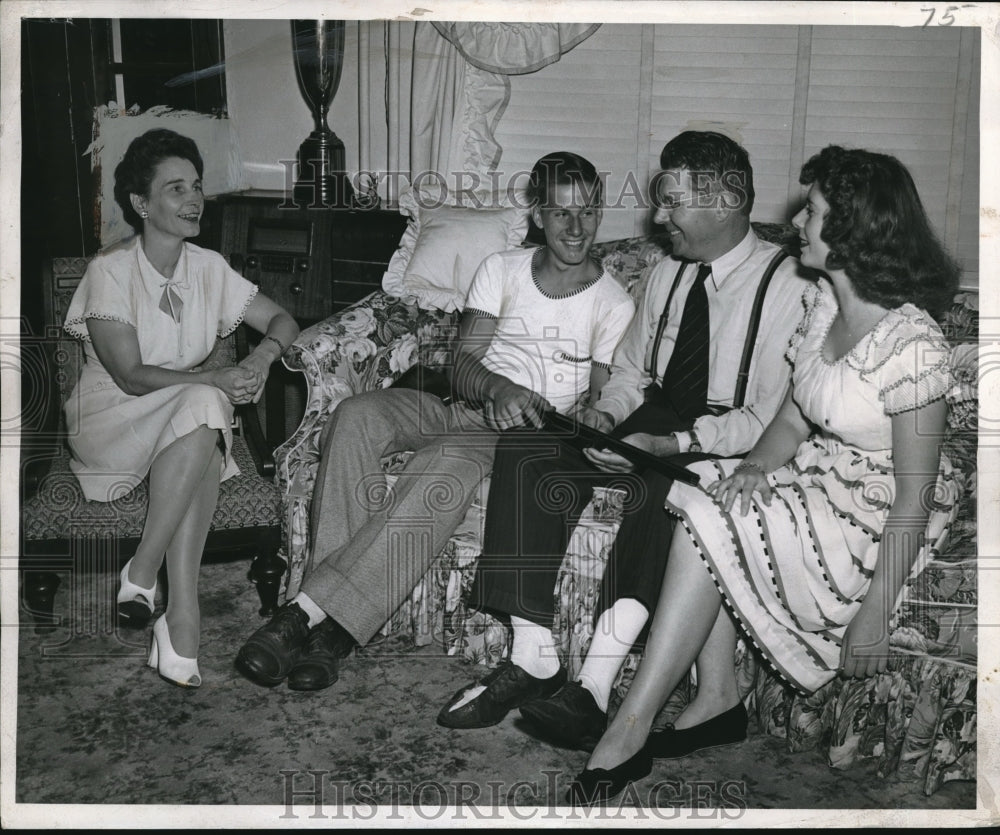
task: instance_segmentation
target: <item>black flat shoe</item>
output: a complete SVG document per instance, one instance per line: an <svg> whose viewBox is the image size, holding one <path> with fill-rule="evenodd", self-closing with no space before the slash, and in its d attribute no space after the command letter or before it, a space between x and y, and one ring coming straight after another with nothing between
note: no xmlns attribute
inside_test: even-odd
<svg viewBox="0 0 1000 835"><path fill-rule="evenodd" d="M316 691L328 688L339 679L339 660L350 654L356 644L352 636L338 623L333 618L327 617L309 631L305 650L289 672L286 683L289 689L299 691Z"/></svg>
<svg viewBox="0 0 1000 835"><path fill-rule="evenodd" d="M520 707L520 713L531 725L537 736L567 748L591 752L605 731L607 723L607 714L599 708L591 692L576 680L567 683L548 700L534 700Z"/></svg>
<svg viewBox="0 0 1000 835"><path fill-rule="evenodd" d="M629 783L643 779L652 772L652 759L645 746L627 760L611 769L583 769L569 786L567 797L568 803L572 806L586 806L603 805L621 793Z"/></svg>
<svg viewBox="0 0 1000 835"><path fill-rule="evenodd" d="M565 683L566 673L562 667L554 676L547 679L536 678L511 662L507 660L477 684L471 684L459 689L439 713L437 719L438 725L458 729L473 729L493 726L502 721L509 711L533 700L551 696ZM470 689L482 685L487 688L475 698L458 708L452 709Z"/></svg>
<svg viewBox="0 0 1000 835"><path fill-rule="evenodd" d="M674 759L686 756L699 750L720 747L739 743L747 739L748 717L744 704L740 701L736 706L725 712L690 728L677 730L671 723L661 730L653 731L648 738L647 747L653 758Z"/></svg>

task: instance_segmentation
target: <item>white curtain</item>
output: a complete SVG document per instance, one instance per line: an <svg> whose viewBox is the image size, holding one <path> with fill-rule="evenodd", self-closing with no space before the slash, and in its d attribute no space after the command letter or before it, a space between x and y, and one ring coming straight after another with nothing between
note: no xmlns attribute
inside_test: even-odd
<svg viewBox="0 0 1000 835"><path fill-rule="evenodd" d="M495 170L503 150L494 138L494 132L509 100L509 75L534 72L555 61L595 32L600 24L541 23L533 24L477 22L419 22L415 25L410 107L410 169L412 177L423 171L435 171L447 176L448 172L467 172L484 176Z"/></svg>

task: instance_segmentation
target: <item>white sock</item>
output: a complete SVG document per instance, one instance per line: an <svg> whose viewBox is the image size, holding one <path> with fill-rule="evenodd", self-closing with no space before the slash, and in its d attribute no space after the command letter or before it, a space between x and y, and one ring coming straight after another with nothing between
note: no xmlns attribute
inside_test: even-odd
<svg viewBox="0 0 1000 835"><path fill-rule="evenodd" d="M603 612L597 622L591 644L578 677L579 681L594 697L598 705L603 711L607 711L611 689L622 665L648 618L648 609L635 598L624 598L618 600L608 609Z"/></svg>
<svg viewBox="0 0 1000 835"><path fill-rule="evenodd" d="M516 665L534 677L542 679L552 678L559 670L560 663L551 629L512 615L511 622L513 629L513 642L510 659Z"/></svg>
<svg viewBox="0 0 1000 835"><path fill-rule="evenodd" d="M326 618L327 614L305 593L300 591L291 602L298 604L301 609L308 615L308 626L311 628Z"/></svg>
<svg viewBox="0 0 1000 835"><path fill-rule="evenodd" d="M560 664L551 630L524 619L512 616L511 621L513 629L513 642L510 661L532 676L543 679L549 678L558 672ZM461 699L448 710L455 710L477 698L487 688L483 685L475 685L463 693Z"/></svg>

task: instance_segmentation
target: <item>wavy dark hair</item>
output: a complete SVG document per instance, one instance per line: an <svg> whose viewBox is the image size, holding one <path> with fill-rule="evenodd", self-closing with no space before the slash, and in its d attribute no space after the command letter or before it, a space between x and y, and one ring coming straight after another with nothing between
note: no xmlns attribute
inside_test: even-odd
<svg viewBox="0 0 1000 835"><path fill-rule="evenodd" d="M823 222L820 237L830 247L827 268L844 270L861 299L892 309L908 301L937 317L950 304L958 284L959 268L940 242L930 223L909 171L899 160L890 155L829 145L806 162L800 176L801 184L818 186L830 208Z"/></svg>
<svg viewBox="0 0 1000 835"><path fill-rule="evenodd" d="M531 170L526 194L531 205L546 209L553 188L558 185L576 185L587 198L590 205L599 206L603 203L603 181L592 163L580 155L565 150L548 154L537 161Z"/></svg>
<svg viewBox="0 0 1000 835"><path fill-rule="evenodd" d="M179 158L192 162L200 179L203 175L204 164L196 143L191 139L168 129L157 128L148 131L132 140L115 170L114 198L124 214L126 220L137 233L142 231L143 221L133 208L130 196L136 194L148 196L157 165L169 158Z"/></svg>
<svg viewBox="0 0 1000 835"><path fill-rule="evenodd" d="M725 203L749 217L755 201L753 171L747 151L733 139L718 132L689 130L679 134L666 144L660 153L660 169L685 169L691 173L695 185L704 182L703 190L707 195L723 191L730 195ZM659 180L665 175L662 170L652 179L651 194L655 206L658 202Z"/></svg>

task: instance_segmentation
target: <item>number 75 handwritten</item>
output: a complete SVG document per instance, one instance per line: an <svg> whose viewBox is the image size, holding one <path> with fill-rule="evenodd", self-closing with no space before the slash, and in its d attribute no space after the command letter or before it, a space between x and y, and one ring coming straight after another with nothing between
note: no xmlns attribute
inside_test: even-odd
<svg viewBox="0 0 1000 835"><path fill-rule="evenodd" d="M955 22L955 18L952 12L965 8L974 7L976 4L964 4L961 6L947 6L936 25L941 26L952 26ZM929 26L932 22L938 10L934 7L928 8L921 7L921 12L929 13L927 19L923 25L925 27Z"/></svg>

